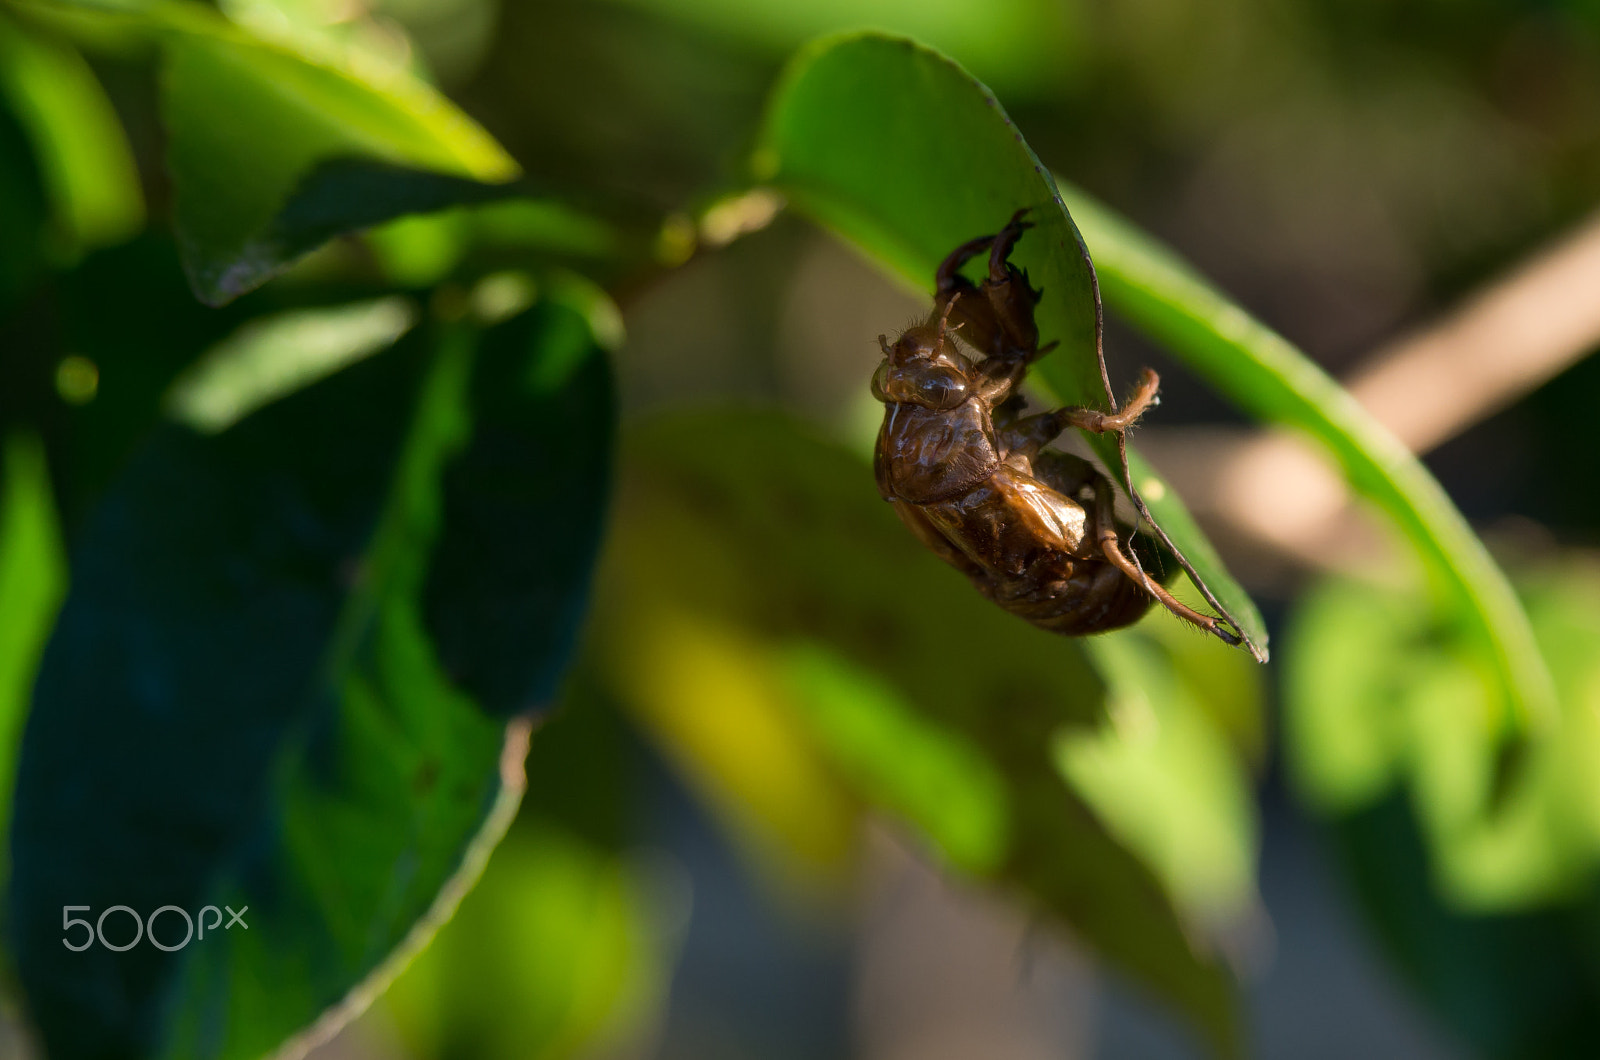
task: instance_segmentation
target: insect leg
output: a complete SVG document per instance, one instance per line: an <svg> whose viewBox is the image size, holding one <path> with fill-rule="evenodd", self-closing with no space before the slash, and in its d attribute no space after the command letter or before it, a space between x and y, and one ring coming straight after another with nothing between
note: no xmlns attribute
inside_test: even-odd
<svg viewBox="0 0 1600 1060"><path fill-rule="evenodd" d="M1078 427L1098 433L1124 430L1135 422L1154 402L1159 380L1154 372L1146 369L1138 388L1121 411L1113 414L1080 407L1068 407L1018 420L1002 429L999 439L1002 449L1011 452L1021 451L1024 456L1031 458L1043 447L1069 427ZM979 394L990 401L992 393L1005 396L1021 378L1024 366L1019 360L1007 375L994 379L984 379L979 386Z"/></svg>
<svg viewBox="0 0 1600 1060"><path fill-rule="evenodd" d="M975 286L958 272L971 259L991 247L998 236L990 235L973 239L959 246L945 258L936 271L936 295L941 301L946 299L949 292L956 291L968 292L976 290Z"/></svg>
<svg viewBox="0 0 1600 1060"><path fill-rule="evenodd" d="M1096 472L1094 483L1094 534L1104 557L1137 584L1141 586L1175 615L1231 644L1237 645L1243 641L1216 617L1198 612L1178 600L1163 586L1128 558L1119 542L1114 517L1114 496L1111 482Z"/></svg>
<svg viewBox="0 0 1600 1060"><path fill-rule="evenodd" d="M1029 211L1026 207L1015 212L1008 223L996 236L990 237L989 282L995 284L1002 284L1011 279L1011 269L1007 260L1012 249L1023 233L1034 226L1031 222L1021 220Z"/></svg>
<svg viewBox="0 0 1600 1060"><path fill-rule="evenodd" d="M1129 397L1121 410L1116 413L1107 413L1092 409L1076 407L1062 408L1055 415L1062 419L1061 429L1071 426L1097 433L1125 430L1136 422L1148 408L1157 403L1157 393L1159 386L1159 378L1155 372L1146 367L1134 392Z"/></svg>

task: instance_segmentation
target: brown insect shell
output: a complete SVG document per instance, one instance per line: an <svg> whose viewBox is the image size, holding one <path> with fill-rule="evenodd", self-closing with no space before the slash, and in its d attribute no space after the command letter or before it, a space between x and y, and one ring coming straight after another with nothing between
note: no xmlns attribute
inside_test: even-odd
<svg viewBox="0 0 1600 1060"><path fill-rule="evenodd" d="M1002 278L989 277L980 287L958 275L948 289L940 292L934 312L941 313L948 307L952 332L958 328L963 339L988 356L997 357L1026 356L1039 348L1039 333L1034 318L1034 308L1040 300L1040 292L1033 289L1023 271L1007 263Z"/></svg>
<svg viewBox="0 0 1600 1060"><path fill-rule="evenodd" d="M1001 460L988 407L976 392L977 373L972 363L956 349L949 333L932 323L909 328L892 346L882 343L886 355L872 379L872 394L889 406L875 448L874 466L880 494L886 499L925 504L949 499L973 488L993 475Z"/></svg>

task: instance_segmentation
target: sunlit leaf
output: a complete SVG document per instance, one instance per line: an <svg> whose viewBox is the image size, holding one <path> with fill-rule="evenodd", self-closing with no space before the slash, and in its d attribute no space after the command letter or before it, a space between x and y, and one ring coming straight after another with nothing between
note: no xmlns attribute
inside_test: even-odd
<svg viewBox="0 0 1600 1060"><path fill-rule="evenodd" d="M0 15L0 95L25 124L50 195L56 226L57 255L65 257L90 247L116 242L132 235L143 223L144 209L137 171L116 113L86 62L71 47L25 32Z"/></svg>
<svg viewBox="0 0 1600 1060"><path fill-rule="evenodd" d="M366 237L387 275L400 285L421 287L440 281L472 250L535 252L570 256L591 261L611 257L620 250L618 235L608 225L555 200L513 199L476 206L458 207L429 215L403 218L370 231Z"/></svg>
<svg viewBox="0 0 1600 1060"><path fill-rule="evenodd" d="M889 683L822 647L800 643L782 660L791 693L814 735L843 773L855 780L870 803L914 823L955 867L975 873L997 870L1009 844L1005 779L978 747L922 717Z"/></svg>
<svg viewBox="0 0 1600 1060"><path fill-rule="evenodd" d="M309 1041L356 1012L452 909L515 808L526 713L550 702L584 601L606 485L611 420L608 371L582 310L549 301L480 336L468 324L437 325L205 437L176 424L158 432L99 503L73 544L72 587L42 664L18 776L11 903L16 955L32 1013L53 1055L258 1057L317 1019ZM248 929L217 930L170 954L150 945L74 952L61 945L60 907L88 903L97 915L115 904L147 916L160 907L249 906ZM165 943L181 939L181 916L160 921Z"/></svg>
<svg viewBox="0 0 1600 1060"><path fill-rule="evenodd" d="M1573 563L1528 581L1524 595L1537 641L1554 670L1560 710L1553 731L1505 766L1510 778L1497 774L1493 740L1497 675L1456 631L1440 623L1420 596L1337 580L1321 587L1303 604L1292 631L1297 653L1286 673L1286 733L1293 776L1314 806L1330 816L1348 817L1397 789L1407 790L1430 851L1435 877L1444 899L1465 909L1498 910L1536 905L1573 892L1600 868L1600 763L1600 661L1591 648L1600 633L1600 576L1591 566Z"/></svg>
<svg viewBox="0 0 1600 1060"><path fill-rule="evenodd" d="M390 297L353 305L291 311L255 319L208 352L172 385L167 404L173 418L205 434L224 430L255 409L392 344L416 322L416 309L404 298Z"/></svg>
<svg viewBox="0 0 1600 1060"><path fill-rule="evenodd" d="M1538 645L1553 671L1560 709L1549 733L1510 764L1511 786L1492 804L1498 778L1486 767L1489 726L1462 726L1462 713L1494 714L1498 678L1457 632L1439 625L1425 598L1384 587L1337 581L1322 585L1307 599L1289 632L1286 734L1291 778L1332 824L1339 851L1366 911L1421 994L1462 1039L1490 1057L1587 1056L1600 1047L1599 982L1592 959L1597 877L1600 873L1600 655L1600 570L1588 559L1564 558L1522 580L1522 596Z"/></svg>
<svg viewBox="0 0 1600 1060"><path fill-rule="evenodd" d="M92 47L124 47L141 42L160 45L161 109L167 133L167 161L173 182L174 216L187 274L201 300L220 305L253 288L333 236L399 217L502 196L519 167L489 135L436 91L398 68L352 70L335 56L314 54L251 36L204 5L182 0L78 6L49 2L27 4L28 14Z"/></svg>
<svg viewBox="0 0 1600 1060"><path fill-rule="evenodd" d="M291 260L335 234L413 212L427 211L494 194L475 181L500 182L515 176L518 168L489 136L421 83L399 80L380 88L271 44L219 29L215 33L177 32L167 39L162 105L170 136L169 164L173 172L176 216L190 278L205 301L221 302L255 286Z"/></svg>
<svg viewBox="0 0 1600 1060"><path fill-rule="evenodd" d="M1025 234L1012 257L1045 295L1036 312L1043 341L1060 341L1061 349L1040 362L1038 374L1062 403L1105 408L1110 400L1101 359L1099 298L1089 257L1052 180L990 92L949 59L906 40L868 33L825 39L806 49L792 62L774 94L753 160L756 178L776 185L800 208L921 289L930 291L936 266L957 245L1000 228L1016 210L1026 208L1036 227ZM1266 631L1253 604L1217 560L1171 489L1162 489L1158 523L1205 590L1245 636L1257 658L1266 658ZM1122 456L1112 435L1087 435L1088 442L1121 482ZM1154 477L1142 465L1136 482Z"/></svg>
<svg viewBox="0 0 1600 1060"><path fill-rule="evenodd" d="M1496 728L1534 725L1553 712L1550 676L1509 583L1445 493L1417 460L1311 360L1220 293L1173 253L1078 190L1065 186L1062 191L1087 235L1109 306L1158 340L1253 416L1306 431L1327 446L1343 467L1353 486L1379 505L1392 518L1423 558L1449 612L1444 621L1460 624L1477 643L1477 652L1491 662L1497 687L1495 698L1504 707L1487 721Z"/></svg>
<svg viewBox="0 0 1600 1060"><path fill-rule="evenodd" d="M1169 890L1199 922L1230 924L1248 912L1254 893L1256 827L1248 775L1172 657L1145 632L1148 620L1137 629L1091 639L1088 646L1110 684L1109 720L1098 733L1062 733L1055 745L1056 760L1070 781L1105 820L1112 832L1157 872Z"/></svg>

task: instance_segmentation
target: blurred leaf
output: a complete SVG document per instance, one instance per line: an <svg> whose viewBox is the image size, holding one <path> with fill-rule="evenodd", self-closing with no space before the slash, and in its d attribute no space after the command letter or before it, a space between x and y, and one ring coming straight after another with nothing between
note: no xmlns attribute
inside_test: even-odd
<svg viewBox="0 0 1600 1060"><path fill-rule="evenodd" d="M285 49L219 28L214 33L176 32L167 41L162 103L170 137L169 162L173 174L176 218L189 276L202 299L215 305L264 282L276 270L333 235L408 213L427 211L496 193L475 181L502 182L517 175L517 166L487 134L422 83L398 77L383 86L366 83L346 72L319 65Z"/></svg>
<svg viewBox="0 0 1600 1060"><path fill-rule="evenodd" d="M977 747L925 720L888 683L821 646L797 644L784 661L792 695L805 716L810 730L845 775L855 780L868 802L915 824L954 867L973 874L997 870L1009 844L1005 781Z"/></svg>
<svg viewBox="0 0 1600 1060"><path fill-rule="evenodd" d="M1341 581L1326 582L1303 605L1289 632L1285 727L1291 778L1333 823L1337 846L1364 908L1400 965L1441 1018L1482 1056L1510 1058L1588 1056L1600 1049L1600 973L1594 962L1600 858L1600 655L1600 570L1591 559L1566 558L1521 581L1534 635L1554 673L1560 710L1551 732L1513 765L1519 779L1495 816L1481 812L1495 779L1483 769L1485 730L1460 726L1462 711L1491 712L1497 677L1458 635L1438 625L1425 600L1392 589Z"/></svg>
<svg viewBox="0 0 1600 1060"><path fill-rule="evenodd" d="M256 1057L322 1014L313 1038L358 1011L450 912L514 809L521 782L517 716L549 702L585 595L605 490L611 422L608 372L581 308L549 301L480 337L463 324L430 329L206 437L174 425L157 433L100 502L73 547L73 585L44 659L22 752L14 828L16 956L35 1020L52 1055ZM88 903L97 914L119 903L147 916L161 906L248 905L247 930L215 931L173 955L148 945L72 952L61 945L60 906ZM179 927L172 913L159 923L169 944Z"/></svg>
<svg viewBox="0 0 1600 1060"><path fill-rule="evenodd" d="M1553 714L1551 677L1540 657L1525 616L1505 578L1443 490L1415 458L1312 361L1214 289L1174 254L1081 192L1069 187L1063 191L1092 244L1107 300L1121 314L1148 333L1253 416L1309 432L1331 450L1353 485L1390 515L1421 555L1449 607L1448 621L1466 629L1497 674L1495 697L1505 708L1486 720L1492 726L1525 727Z"/></svg>
<svg viewBox="0 0 1600 1060"><path fill-rule="evenodd" d="M1035 0L995 0L979 5L953 0L816 0L804 4L743 2L739 0L619 0L626 5L645 9L766 47L780 55L821 34L870 26L905 34L952 54L992 85L1035 95L1073 77L1080 40L1077 33L1078 5Z"/></svg>
<svg viewBox="0 0 1600 1060"><path fill-rule="evenodd" d="M89 247L117 242L134 234L143 225L144 209L137 171L117 115L88 65L77 52L64 45L27 33L0 15L0 93L25 124L49 192L55 218L58 255L71 255Z"/></svg>
<svg viewBox="0 0 1600 1060"><path fill-rule="evenodd" d="M331 56L315 55L251 36L204 5L178 0L140 4L80 5L36 1L22 10L91 46L111 46L124 41L155 41L162 49L161 109L166 126L176 225L186 270L198 297L210 304L222 304L251 289L332 236L409 214L502 196L520 169L494 139L430 87L399 69L348 69Z"/></svg>
<svg viewBox="0 0 1600 1060"><path fill-rule="evenodd" d="M1596 907L1592 898L1574 898L1519 912L1467 912L1440 898L1426 855L1426 842L1402 792L1397 791L1339 821L1332 829L1341 863L1370 922L1374 925L1390 957L1456 1040L1471 1044L1474 1055L1505 1060L1591 1056L1600 1051L1599 976L1594 963Z"/></svg>
<svg viewBox="0 0 1600 1060"><path fill-rule="evenodd" d="M422 1057L470 1056L477 1060L524 1060L580 1054L580 1048L635 1032L665 986L659 956L654 952L648 888L653 881L639 865L584 845L566 833L530 822L518 826L497 849L489 870L447 930L389 991L386 1003L408 1044Z"/></svg>
<svg viewBox="0 0 1600 1060"><path fill-rule="evenodd" d="M66 571L44 452L36 437L16 432L4 438L0 454L0 601L0 837L9 829L17 757L39 658L65 590ZM10 843L0 849L0 884L7 875Z"/></svg>
<svg viewBox="0 0 1600 1060"><path fill-rule="evenodd" d="M1154 608L1133 630L1146 641L1154 641L1209 724L1231 746L1236 756L1257 770L1265 768L1271 743L1265 704L1266 673L1247 655L1232 650L1214 638L1196 636L1188 625L1166 621L1160 609ZM1177 576L1167 586L1175 595L1196 608L1201 606L1201 597L1186 577Z"/></svg>
<svg viewBox="0 0 1600 1060"><path fill-rule="evenodd" d="M271 304L237 304L218 311L197 303L184 277L171 233L154 226L128 242L90 252L70 269L52 274L47 297L34 302L45 309L40 328L15 346L20 365L43 381L30 401L24 397L24 419L53 425L58 429L46 433L64 530L71 540L100 496L163 421L163 397L175 378L204 352ZM66 405L53 382L64 357L84 357L96 367L99 378L93 399L85 404Z"/></svg>
<svg viewBox="0 0 1600 1060"><path fill-rule="evenodd" d="M918 289L928 290L937 266L954 247L976 236L997 231L1017 208L1028 208L1035 227L1021 240L1012 258L1045 294L1036 314L1044 341L1060 340L1062 349L1040 362L1038 371L1055 396L1067 404L1103 407L1112 401L1100 356L1100 302L1088 253L1050 178L990 91L945 57L906 40L868 33L825 39L805 49L791 64L775 92L753 162L757 178L778 186L798 207L885 264ZM1171 489L1162 489L1160 526L1212 601L1244 634L1254 655L1264 660L1268 638L1254 605L1220 564ZM1085 434L1107 468L1123 468L1115 436Z"/></svg>
<svg viewBox="0 0 1600 1060"><path fill-rule="evenodd" d="M1105 687L1078 640L1049 635L996 608L914 541L877 495L866 463L770 415L729 413L661 421L627 439L618 511L597 594L591 673L650 723L671 758L702 770L722 769L712 800L739 805L782 782L791 821L826 820L839 799L836 783L906 819L953 865L994 878L1065 924L1106 958L1179 1007L1224 1054L1237 1045L1229 975L1196 949L1155 875L1115 839L1058 768L1052 748L1069 734L1095 732L1105 709Z"/></svg>
<svg viewBox="0 0 1600 1060"><path fill-rule="evenodd" d="M492 858L481 881L429 949L412 964L385 995L382 1009L398 1028L410 1055L435 1058L469 1057L473 1060L534 1060L603 1053L637 1035L664 1002L671 944L664 916L686 915L686 908L662 909L662 901L686 901L686 880L678 884L624 848L627 837L622 807L629 801L635 744L625 738L615 713L584 697L571 697L534 735L527 765L531 782L517 819Z"/></svg>
<svg viewBox="0 0 1600 1060"><path fill-rule="evenodd" d="M1407 718L1396 706L1409 679L1407 671L1418 645L1428 642L1428 623L1413 601L1387 597L1358 582L1328 582L1301 599L1289 636L1292 643L1305 648L1284 671L1286 756L1303 794L1320 813L1343 814L1376 800L1398 782L1407 738Z"/></svg>
<svg viewBox="0 0 1600 1060"><path fill-rule="evenodd" d="M1170 655L1143 632L1149 621L1138 628L1091 639L1088 644L1110 686L1109 719L1098 733L1063 733L1055 743L1056 760L1070 781L1105 820L1113 834L1152 867L1190 915L1203 924L1224 925L1245 914L1253 900L1257 830L1249 778Z"/></svg>
<svg viewBox="0 0 1600 1060"><path fill-rule="evenodd" d="M0 96L0 231L6 234L0 241L0 314L10 313L13 297L31 282L43 263L44 236L49 222L50 206L43 180L33 153L33 146L26 127L12 110L7 100Z"/></svg>
<svg viewBox="0 0 1600 1060"><path fill-rule="evenodd" d="M514 199L475 206L459 207L425 216L405 217L369 232L366 238L393 282L417 288L434 284L449 274L469 251L481 248L525 252L542 251L593 260L613 257L620 249L618 235L609 225L555 200Z"/></svg>
<svg viewBox="0 0 1600 1060"><path fill-rule="evenodd" d="M777 889L792 897L843 883L854 841L855 806L839 787L784 697L783 675L763 640L737 625L677 607L655 594L637 593L632 614L609 652L621 652L623 643L632 645L627 658L609 661L611 689L627 703L689 783L723 820ZM618 590L602 597L610 607L627 606Z"/></svg>
<svg viewBox="0 0 1600 1060"><path fill-rule="evenodd" d="M255 409L395 343L416 322L417 312L407 299L393 296L362 303L326 308L295 310L256 318L209 351L175 381L166 401L171 418L205 434L224 430Z"/></svg>
<svg viewBox="0 0 1600 1060"><path fill-rule="evenodd" d="M1303 606L1292 631L1298 654L1286 674L1288 755L1298 784L1321 811L1342 818L1376 802L1397 787L1406 788L1429 848L1442 900L1469 911L1514 909L1556 900L1588 887L1600 863L1600 664L1592 646L1600 640L1600 568L1572 561L1527 582L1525 596L1537 640L1554 671L1561 709L1554 730L1509 764L1515 780L1497 813L1487 812L1500 783L1491 746L1495 675L1457 634L1437 622L1422 599L1366 585L1333 582L1319 589ZM1461 725L1463 715L1478 724Z"/></svg>

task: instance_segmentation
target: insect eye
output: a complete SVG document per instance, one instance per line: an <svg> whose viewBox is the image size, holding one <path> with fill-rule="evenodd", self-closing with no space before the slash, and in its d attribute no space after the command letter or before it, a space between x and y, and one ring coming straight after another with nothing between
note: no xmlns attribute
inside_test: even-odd
<svg viewBox="0 0 1600 1060"><path fill-rule="evenodd" d="M940 372L919 380L918 387L924 404L934 409L949 409L961 404L967 398L967 385L965 380L955 373Z"/></svg>

